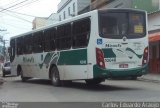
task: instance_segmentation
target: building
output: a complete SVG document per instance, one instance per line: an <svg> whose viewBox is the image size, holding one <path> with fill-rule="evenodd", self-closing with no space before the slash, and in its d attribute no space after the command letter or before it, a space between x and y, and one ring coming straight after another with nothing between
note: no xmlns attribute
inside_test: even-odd
<svg viewBox="0 0 160 108"><path fill-rule="evenodd" d="M91 4L90 9L92 10L97 9L112 8L128 8L132 7L132 0L91 0Z"/></svg>
<svg viewBox="0 0 160 108"><path fill-rule="evenodd" d="M91 1L89 0L61 0L61 1L58 5L58 9L57 13L58 15L59 21L69 18L73 17L77 15L81 14L90 10L89 8Z"/></svg>
<svg viewBox="0 0 160 108"><path fill-rule="evenodd" d="M46 26L47 20L47 18L40 17L36 17L33 21L32 23L33 27L32 29L35 30L33 29L37 29L41 27Z"/></svg>
<svg viewBox="0 0 160 108"><path fill-rule="evenodd" d="M46 24L47 25L51 25L55 23L59 22L58 15L57 13L52 13L48 18Z"/></svg>
<svg viewBox="0 0 160 108"><path fill-rule="evenodd" d="M148 26L149 24L149 31L150 29L149 33L150 49L150 71L154 73L160 73L160 11L155 11L157 12L150 13L148 16L149 22Z"/></svg>

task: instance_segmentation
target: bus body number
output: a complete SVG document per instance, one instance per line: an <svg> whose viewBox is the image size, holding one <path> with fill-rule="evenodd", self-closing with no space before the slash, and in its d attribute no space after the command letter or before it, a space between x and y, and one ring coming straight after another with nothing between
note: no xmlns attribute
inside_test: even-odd
<svg viewBox="0 0 160 108"><path fill-rule="evenodd" d="M81 65L87 64L86 60L80 60L80 64L83 64Z"/></svg>
<svg viewBox="0 0 160 108"><path fill-rule="evenodd" d="M116 58L107 58L106 57L105 62L116 62Z"/></svg>

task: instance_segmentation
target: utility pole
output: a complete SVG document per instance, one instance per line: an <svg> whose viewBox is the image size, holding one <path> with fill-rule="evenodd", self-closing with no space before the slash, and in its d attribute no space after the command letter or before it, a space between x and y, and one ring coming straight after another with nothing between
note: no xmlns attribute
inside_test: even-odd
<svg viewBox="0 0 160 108"><path fill-rule="evenodd" d="M9 40L4 40L2 35L0 34L0 43L2 43L3 44L2 49L0 53L1 53L1 56L2 54L5 61L6 57L6 41L7 41ZM5 29L0 29L0 33L4 32L8 31Z"/></svg>

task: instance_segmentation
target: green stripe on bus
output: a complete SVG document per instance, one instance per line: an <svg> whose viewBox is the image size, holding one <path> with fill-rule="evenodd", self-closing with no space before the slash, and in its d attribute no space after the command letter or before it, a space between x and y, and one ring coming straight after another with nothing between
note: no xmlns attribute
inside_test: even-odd
<svg viewBox="0 0 160 108"><path fill-rule="evenodd" d="M94 65L93 68L93 74L94 78L104 77L105 78L117 77L121 77L136 76L140 76L148 73L149 72L148 69L148 64L144 65L143 67L128 69L103 69L98 66L99 65Z"/></svg>
<svg viewBox="0 0 160 108"><path fill-rule="evenodd" d="M87 49L78 49L80 50L75 50L65 51L61 51L60 54L59 59L57 65L86 65L87 63Z"/></svg>
<svg viewBox="0 0 160 108"><path fill-rule="evenodd" d="M116 56L112 49L113 48L108 48L106 49L102 49L102 50L104 54L104 58L116 58Z"/></svg>

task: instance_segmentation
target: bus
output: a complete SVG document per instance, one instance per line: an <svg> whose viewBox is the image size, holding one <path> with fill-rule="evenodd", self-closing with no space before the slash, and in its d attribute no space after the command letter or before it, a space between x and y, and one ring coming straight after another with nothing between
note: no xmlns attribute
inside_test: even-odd
<svg viewBox="0 0 160 108"><path fill-rule="evenodd" d="M109 78L122 77L131 77L134 79L147 73L149 58L148 44L147 21L147 14L145 11L133 9L104 9L100 10L94 10L57 23L49 26L45 27L26 33L10 38L10 50L11 71L12 75L20 75L23 82L31 78L50 79L54 86L60 86L64 81L85 80L87 84L98 84L104 81Z"/></svg>

